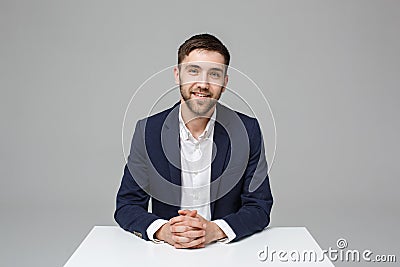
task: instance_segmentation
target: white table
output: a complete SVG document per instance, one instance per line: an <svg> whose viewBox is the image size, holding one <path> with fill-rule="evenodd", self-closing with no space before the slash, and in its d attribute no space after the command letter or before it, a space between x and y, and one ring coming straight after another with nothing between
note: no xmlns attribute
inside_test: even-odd
<svg viewBox="0 0 400 267"><path fill-rule="evenodd" d="M335 266L327 259L315 262L306 261L294 262L288 255L291 251L296 250L302 253L306 250L312 250L322 256L322 250L305 227L276 227L268 228L263 231L252 236L230 244L214 243L200 249L176 249L167 244L156 244L150 241L145 241L128 232L116 226L95 226L67 262L65 267L90 266L172 266L178 264L182 266L200 266L204 267L217 266L287 266ZM264 262L258 258L265 259L265 253L259 253L268 246L269 257ZM289 261L284 262L279 259L277 255L280 250L287 251L287 256L282 255L281 259ZM276 252L271 260L270 254L274 249Z"/></svg>

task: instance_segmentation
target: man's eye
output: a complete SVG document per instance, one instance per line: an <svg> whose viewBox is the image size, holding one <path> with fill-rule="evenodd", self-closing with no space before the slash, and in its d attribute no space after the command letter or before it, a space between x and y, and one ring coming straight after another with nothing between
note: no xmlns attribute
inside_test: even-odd
<svg viewBox="0 0 400 267"><path fill-rule="evenodd" d="M220 78L221 77L220 73L216 72L211 72L210 75L211 77L216 78Z"/></svg>
<svg viewBox="0 0 400 267"><path fill-rule="evenodd" d="M196 69L190 69L187 71L191 74L198 74L198 70Z"/></svg>

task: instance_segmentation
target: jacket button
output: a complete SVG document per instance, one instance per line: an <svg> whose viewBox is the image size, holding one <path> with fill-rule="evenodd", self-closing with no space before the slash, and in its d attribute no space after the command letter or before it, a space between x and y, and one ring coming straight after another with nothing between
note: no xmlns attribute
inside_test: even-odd
<svg viewBox="0 0 400 267"><path fill-rule="evenodd" d="M142 238L142 234L139 232L133 231L133 234L139 237L140 238Z"/></svg>

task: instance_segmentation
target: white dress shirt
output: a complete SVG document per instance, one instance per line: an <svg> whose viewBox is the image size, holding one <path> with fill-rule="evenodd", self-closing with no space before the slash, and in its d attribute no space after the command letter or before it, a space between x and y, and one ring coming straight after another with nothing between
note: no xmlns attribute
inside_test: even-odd
<svg viewBox="0 0 400 267"><path fill-rule="evenodd" d="M186 126L183 120L180 105L179 110L180 144L181 158L181 209L197 210L197 213L207 220L211 221L210 193L211 167L212 159L213 137L214 127L216 116L216 109L215 109L202 134L197 139L193 137L190 131ZM226 235L227 239L219 240L222 242L227 243L234 239L236 235L226 221L222 219L212 221L217 224ZM167 221L162 219L157 219L146 230L149 239L158 242L154 237L155 232L164 225Z"/></svg>

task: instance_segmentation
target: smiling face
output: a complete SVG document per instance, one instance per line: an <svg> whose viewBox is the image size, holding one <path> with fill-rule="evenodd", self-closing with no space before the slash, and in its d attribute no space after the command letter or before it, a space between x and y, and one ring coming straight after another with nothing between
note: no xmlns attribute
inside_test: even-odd
<svg viewBox="0 0 400 267"><path fill-rule="evenodd" d="M186 56L178 67L174 67L175 82L180 85L181 99L181 103L186 106L194 115L201 116L209 116L212 112L215 105L220 98L228 81L228 77L226 74L227 67L224 63L225 61L224 56L217 52L199 49L195 49Z"/></svg>

